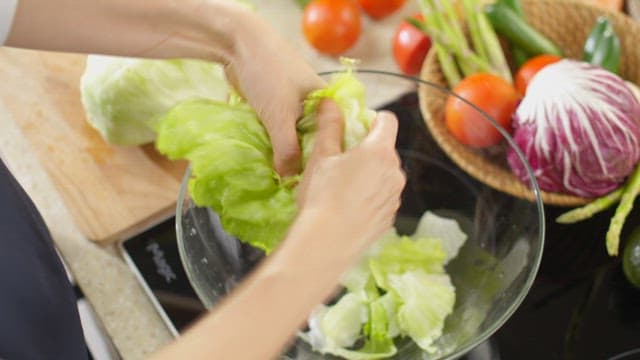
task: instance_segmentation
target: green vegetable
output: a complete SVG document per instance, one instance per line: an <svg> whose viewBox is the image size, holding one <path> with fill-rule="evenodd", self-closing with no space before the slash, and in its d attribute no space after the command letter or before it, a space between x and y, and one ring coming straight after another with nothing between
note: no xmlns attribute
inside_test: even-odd
<svg viewBox="0 0 640 360"><path fill-rule="evenodd" d="M520 68L529 58L529 57L525 51L519 47L513 44L509 44L510 49L513 61L516 68ZM505 5L513 11L516 15L522 19L525 19L523 10L521 4L519 0L499 0L498 2Z"/></svg>
<svg viewBox="0 0 640 360"><path fill-rule="evenodd" d="M524 19L524 13L520 0L498 0L498 3L507 7L513 11L517 16Z"/></svg>
<svg viewBox="0 0 640 360"><path fill-rule="evenodd" d="M595 214L609 208L619 201L622 196L623 191L622 187L606 195L596 199L581 207L573 209L560 215L555 221L559 223L568 224L578 222L590 218Z"/></svg>
<svg viewBox="0 0 640 360"><path fill-rule="evenodd" d="M485 47L484 39L483 38L478 16L474 16L479 13L475 11L474 6L473 0L462 0L461 2L463 6L466 15L473 15L468 17L467 17L466 21L470 31L469 31L473 46L473 47L476 52L482 58L489 59L489 56Z"/></svg>
<svg viewBox="0 0 640 360"><path fill-rule="evenodd" d="M499 3L485 5L484 11L495 30L509 40L509 41L523 50L530 56L541 54L551 54L559 56L563 56L562 51L551 41L531 26L515 12L506 5Z"/></svg>
<svg viewBox="0 0 640 360"><path fill-rule="evenodd" d="M303 8L312 0L293 0L302 8Z"/></svg>
<svg viewBox="0 0 640 360"><path fill-rule="evenodd" d="M471 41L470 45L464 34L462 21L449 1L435 0L420 0L421 11L425 19L425 25L421 25L421 29L431 38L434 43L435 49L444 74L449 86L453 87L464 77L479 72L495 73L511 83L512 77L503 52L495 32L482 12L477 10L481 7L477 0L464 0L463 5L465 12Z"/></svg>
<svg viewBox="0 0 640 360"><path fill-rule="evenodd" d="M515 46L511 46L511 52L513 63L516 69L520 68L526 61L530 58L525 51L520 48Z"/></svg>
<svg viewBox="0 0 640 360"><path fill-rule="evenodd" d="M80 82L81 98L88 122L109 142L120 145L136 145L151 142L156 138L155 129L160 118L174 106L183 101L191 99L205 99L224 100L228 96L229 90L222 65L196 60L156 60L90 55L87 59L86 67Z"/></svg>
<svg viewBox="0 0 640 360"><path fill-rule="evenodd" d="M411 338L419 347L428 352L434 352L433 342L442 334L445 319L452 311L455 301L455 289L444 269L445 262L456 255L466 238L456 221L440 217L427 211L421 218L415 232L410 236L400 236L394 231L379 239L355 267L347 273L342 282L347 291L336 304L328 308L322 304L309 321L310 330L300 335L317 351L353 359L377 359L392 356L397 350L393 341L398 336ZM421 237L427 233L443 234L441 238ZM365 342L360 349L353 349L353 344L361 340ZM368 305L368 318L363 315L363 303ZM340 313L340 320L329 317ZM361 332L356 331L356 327L362 328Z"/></svg>
<svg viewBox="0 0 640 360"><path fill-rule="evenodd" d="M281 179L272 166L272 150L268 136L253 110L243 102L235 105L209 100L191 100L178 105L160 120L156 145L158 150L172 159L187 159L190 163L192 177L189 182L190 196L197 205L210 207L219 213L222 224L226 231L255 246L268 252L272 250L284 235L296 212L295 197L289 179Z"/></svg>
<svg viewBox="0 0 640 360"><path fill-rule="evenodd" d="M604 196L597 199L582 207L577 208L560 215L555 221L566 224L573 223L590 218L596 213L607 209L617 202L619 203L611 220L606 236L606 248L609 255L614 256L618 255L621 232L627 217L631 211L636 198L640 192L640 164L630 176L626 183L621 187Z"/></svg>
<svg viewBox="0 0 640 360"><path fill-rule="evenodd" d="M640 166L638 166L632 174L624 187L622 195L613 217L612 217L608 231L606 235L606 246L608 254L615 257L618 254L620 238L620 234L625 221L633 206L635 200L640 190Z"/></svg>
<svg viewBox="0 0 640 360"><path fill-rule="evenodd" d="M351 293L347 293L339 299L337 303L329 307L322 307L326 310L319 318L319 325L323 333L326 334L325 341L327 341L327 346L333 348L346 348L351 346L358 340L363 326L369 319L368 307L366 302L360 297Z"/></svg>
<svg viewBox="0 0 640 360"><path fill-rule="evenodd" d="M390 290L397 294L401 304L398 310L398 321L401 332L407 335L423 349L430 353L435 350L432 346L434 340L441 336L446 316L453 311L453 306L455 302L455 290L447 274L429 274L421 270L416 270L396 275L389 275Z"/></svg>
<svg viewBox="0 0 640 360"><path fill-rule="evenodd" d="M434 42L432 45L435 49L438 60L442 69L443 74L450 87L452 87L460 81L462 76L459 70L454 57L438 42ZM428 34L429 32L424 23L417 20L414 18L411 17L404 19L418 29Z"/></svg>
<svg viewBox="0 0 640 360"><path fill-rule="evenodd" d="M445 239L447 240L442 242L442 247L446 255L444 262L445 264L457 256L459 250L467 239L467 235L462 230L456 220L438 216L431 212L425 212L422 216L411 238L426 238Z"/></svg>
<svg viewBox="0 0 640 360"><path fill-rule="evenodd" d="M612 23L604 16L599 16L584 45L583 56L583 60L592 64L600 66L614 73L619 74L621 50L620 41L614 30Z"/></svg>
<svg viewBox="0 0 640 360"><path fill-rule="evenodd" d="M223 226L227 232L252 245L269 253L276 247L283 238L297 211L294 190L300 176L282 179L272 166L272 147L268 136L257 115L243 99L234 96L229 103L211 100L188 100L174 107L158 121L156 146L159 151L172 159L186 159L190 162L192 177L189 182L189 192L196 205L213 208L219 215ZM304 108L304 118L298 127L304 159L309 156L315 137L315 112L321 98L328 97L334 99L344 113L345 119L345 148L353 147L365 136L375 113L365 107L364 85L348 70L334 76L327 87L309 95Z"/></svg>
<svg viewBox="0 0 640 360"><path fill-rule="evenodd" d="M378 255L369 260L369 265L370 269L378 286L385 289L389 287L388 275L393 274L404 273L410 270L414 270L421 269L428 273L440 273L444 272L443 265L446 258L446 254L442 248L442 243L440 239L428 238L412 239L406 236L402 236L397 240L385 244Z"/></svg>
<svg viewBox="0 0 640 360"><path fill-rule="evenodd" d="M467 17L471 16L476 18L481 36L487 50L487 56L495 71L495 73L510 83L513 83L513 78L498 37L495 31L484 13L478 9L478 10L472 8L471 13L467 13Z"/></svg>
<svg viewBox="0 0 640 360"><path fill-rule="evenodd" d="M630 283L636 287L640 288L640 226L633 230L627 239L623 252L623 258L622 265L625 276Z"/></svg>
<svg viewBox="0 0 640 360"><path fill-rule="evenodd" d="M303 165L310 155L315 137L316 126L315 115L320 102L325 98L331 98L338 104L345 116L343 148L350 149L359 143L367 134L372 121L375 116L375 112L367 107L366 100L366 88L350 71L333 77L329 85L323 89L312 92L305 101L303 117L298 123L297 127L300 138L303 155Z"/></svg>

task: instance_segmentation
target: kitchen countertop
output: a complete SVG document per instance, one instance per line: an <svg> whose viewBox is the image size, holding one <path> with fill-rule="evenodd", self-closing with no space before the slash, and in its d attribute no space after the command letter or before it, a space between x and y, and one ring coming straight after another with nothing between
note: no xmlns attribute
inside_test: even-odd
<svg viewBox="0 0 640 360"><path fill-rule="evenodd" d="M100 246L88 240L79 229L48 174L30 147L4 103L0 100L0 155L34 202L48 226L58 248L78 284L91 304L120 355L125 359L140 359L171 341L172 337L132 272L118 253L116 246ZM397 71L390 55L391 36L396 23L406 15L416 10L413 4L408 4L401 11L382 21L374 22L364 17L362 36L356 46L344 55L362 60L359 68ZM338 61L334 58L320 56L306 44L299 29L300 10L293 0L263 0L254 2L256 10L272 22L274 26L295 45L318 72L340 69Z"/></svg>

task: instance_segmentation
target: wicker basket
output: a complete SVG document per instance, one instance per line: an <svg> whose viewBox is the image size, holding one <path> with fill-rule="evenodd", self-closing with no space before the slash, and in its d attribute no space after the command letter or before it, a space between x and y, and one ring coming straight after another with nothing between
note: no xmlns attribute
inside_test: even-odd
<svg viewBox="0 0 640 360"><path fill-rule="evenodd" d="M640 84L640 24L624 14L610 12L585 3L569 0L522 0L522 5L527 21L561 48L568 58L581 58L583 45L597 17L604 14L611 20L620 39L622 51L621 62L621 74L624 79ZM447 94L429 85L419 87L420 107L427 126L435 140L457 165L480 181L496 189L521 198L533 199L533 193L530 188L513 175L505 162L498 162L486 156L484 152L473 149L460 143L450 134L445 125L443 112ZM425 59L420 76L423 80L445 87L446 82L439 65L435 52L431 50ZM545 204L560 206L575 206L587 203L589 199L570 195L540 191L542 199Z"/></svg>

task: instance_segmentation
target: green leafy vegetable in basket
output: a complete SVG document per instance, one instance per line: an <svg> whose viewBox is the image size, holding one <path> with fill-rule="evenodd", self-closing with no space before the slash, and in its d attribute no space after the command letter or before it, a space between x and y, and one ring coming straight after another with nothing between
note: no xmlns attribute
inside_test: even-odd
<svg viewBox="0 0 640 360"><path fill-rule="evenodd" d="M600 66L614 73L619 74L621 50L620 41L615 31L611 22L604 16L599 16L585 43L583 53L583 60L592 64Z"/></svg>
<svg viewBox="0 0 640 360"><path fill-rule="evenodd" d="M529 55L523 49L513 43L509 45L514 65L516 69L520 68L529 58ZM519 0L499 0L498 2L503 4L508 7L518 16L524 20L524 13L521 4Z"/></svg>
<svg viewBox="0 0 640 360"><path fill-rule="evenodd" d="M484 11L495 30L501 35L524 51L530 56L542 54L550 54L559 56L563 56L562 50L550 40L530 25L510 7L503 3L496 3L485 5Z"/></svg>

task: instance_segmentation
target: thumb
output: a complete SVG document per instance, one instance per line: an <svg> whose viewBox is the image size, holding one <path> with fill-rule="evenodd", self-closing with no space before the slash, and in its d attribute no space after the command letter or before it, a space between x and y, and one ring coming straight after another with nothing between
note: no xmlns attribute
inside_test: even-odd
<svg viewBox="0 0 640 360"><path fill-rule="evenodd" d="M280 127L269 133L272 142L274 157L274 166L277 172L282 176L288 176L296 174L300 171L300 148L298 142L297 134L294 126L289 127Z"/></svg>
<svg viewBox="0 0 640 360"><path fill-rule="evenodd" d="M374 120L369 134L366 139L363 140L362 144L371 143L375 143L382 146L387 146L395 149L395 145L398 131L398 122L396 117L392 112L386 111L380 111Z"/></svg>
<svg viewBox="0 0 640 360"><path fill-rule="evenodd" d="M342 143L344 128L344 122L342 112L338 106L334 101L325 98L319 105L317 112L317 118L318 129L311 157L313 158L330 156L338 154L342 152Z"/></svg>

